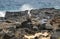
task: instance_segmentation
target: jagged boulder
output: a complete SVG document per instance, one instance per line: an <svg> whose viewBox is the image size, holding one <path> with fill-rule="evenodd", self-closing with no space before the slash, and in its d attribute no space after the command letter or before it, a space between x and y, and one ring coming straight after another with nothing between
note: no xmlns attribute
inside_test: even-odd
<svg viewBox="0 0 60 39"><path fill-rule="evenodd" d="M5 19L11 22L22 23L24 20L25 22L28 16L28 11L20 11L18 12L6 12L6 14Z"/></svg>

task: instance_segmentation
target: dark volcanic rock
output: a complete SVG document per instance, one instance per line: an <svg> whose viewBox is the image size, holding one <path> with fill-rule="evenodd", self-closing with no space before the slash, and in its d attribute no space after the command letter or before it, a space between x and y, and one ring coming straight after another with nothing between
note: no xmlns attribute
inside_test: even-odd
<svg viewBox="0 0 60 39"><path fill-rule="evenodd" d="M4 18L0 18L3 22L0 22L0 36L1 38L0 39L25 39L24 36L25 35L33 35L34 37L34 34L42 31L46 30L50 32L51 32L50 35L51 35L52 31L54 32L58 29L60 29L60 10L59 9L49 8L42 8L44 9L39 9L31 10L30 12L31 16L29 18L28 10L24 11L14 12L8 12L7 10L6 15ZM39 37L35 37L34 39L40 39L40 35ZM52 37L54 34L53 32L53 34ZM59 34L59 33L58 32L58 34ZM44 37L44 36L43 35L43 37ZM48 37L48 36L47 35L47 37Z"/></svg>
<svg viewBox="0 0 60 39"><path fill-rule="evenodd" d="M26 21L27 16L28 18L28 13L27 15L28 11L22 11L20 12L6 12L6 14L5 19L12 22L16 22L19 23L17 22L22 23L24 21Z"/></svg>

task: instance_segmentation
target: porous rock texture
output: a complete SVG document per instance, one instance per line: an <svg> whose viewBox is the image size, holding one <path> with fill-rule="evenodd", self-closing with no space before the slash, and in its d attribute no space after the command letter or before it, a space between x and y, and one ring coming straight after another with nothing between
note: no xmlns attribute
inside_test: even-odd
<svg viewBox="0 0 60 39"><path fill-rule="evenodd" d="M45 8L41 9L34 9L30 11L31 16L29 16L28 11L29 10L16 12L11 12L7 11L5 16L6 17L2 18L3 19L0 23L0 39L52 39L53 36L51 35L55 35L54 34L56 31L56 30L60 30L60 10L59 9L49 8ZM55 37L57 36L54 36L54 38ZM55 39L56 39L57 38L55 38Z"/></svg>

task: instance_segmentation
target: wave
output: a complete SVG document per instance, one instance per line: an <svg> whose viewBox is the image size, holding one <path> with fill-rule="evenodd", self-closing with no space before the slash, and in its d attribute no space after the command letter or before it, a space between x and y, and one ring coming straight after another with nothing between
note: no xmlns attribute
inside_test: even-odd
<svg viewBox="0 0 60 39"><path fill-rule="evenodd" d="M28 4L25 4L21 6L20 10L22 11L34 9L32 5Z"/></svg>
<svg viewBox="0 0 60 39"><path fill-rule="evenodd" d="M4 11L0 11L0 17L5 17L6 12Z"/></svg>
<svg viewBox="0 0 60 39"><path fill-rule="evenodd" d="M54 6L55 9L60 9L60 6Z"/></svg>

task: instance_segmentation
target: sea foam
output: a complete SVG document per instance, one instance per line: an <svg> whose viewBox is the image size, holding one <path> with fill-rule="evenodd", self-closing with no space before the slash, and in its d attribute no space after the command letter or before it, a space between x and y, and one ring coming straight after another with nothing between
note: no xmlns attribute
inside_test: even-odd
<svg viewBox="0 0 60 39"><path fill-rule="evenodd" d="M2 11L0 11L0 17L5 17L6 12Z"/></svg>

